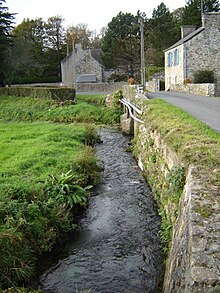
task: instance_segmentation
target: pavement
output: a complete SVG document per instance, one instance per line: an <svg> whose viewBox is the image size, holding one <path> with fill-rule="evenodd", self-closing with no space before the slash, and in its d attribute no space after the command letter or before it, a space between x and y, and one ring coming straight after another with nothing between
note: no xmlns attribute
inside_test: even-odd
<svg viewBox="0 0 220 293"><path fill-rule="evenodd" d="M214 130L220 133L220 97L212 97L193 95L183 93L175 92L148 92L146 96L150 99L156 98L160 98L182 109L201 121L207 125Z"/></svg>

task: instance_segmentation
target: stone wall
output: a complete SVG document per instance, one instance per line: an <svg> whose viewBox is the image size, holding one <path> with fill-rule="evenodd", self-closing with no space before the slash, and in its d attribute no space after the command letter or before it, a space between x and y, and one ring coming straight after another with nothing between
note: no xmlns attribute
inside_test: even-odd
<svg viewBox="0 0 220 293"><path fill-rule="evenodd" d="M138 129L134 136L135 154L139 166L145 175L154 192L155 197L158 202L163 203L161 212L161 216L168 219L173 225L172 245L167 259L163 290L164 293L174 293L178 292L193 293L209 293L220 292L220 224L220 216L219 212L220 208L220 191L215 178L218 171L219 170L215 169L207 175L201 166L185 165L175 151L169 147L169 143L167 141L172 133L172 129L168 129L169 135L167 134L162 137L158 130L152 127L151 122L145 114L143 124L135 125ZM178 170L178 167L180 171L185 168L186 179L184 189L178 205L174 193L170 188L170 183L167 179L173 170ZM124 95L128 92L130 101L133 95L133 102L145 111L143 100L139 98L132 89L128 88L123 90ZM178 217L176 217L178 210Z"/></svg>
<svg viewBox="0 0 220 293"><path fill-rule="evenodd" d="M160 90L160 79L153 79L150 81L146 82L146 90L150 91L151 92L156 92Z"/></svg>
<svg viewBox="0 0 220 293"><path fill-rule="evenodd" d="M177 292L196 293L201 292L205 293L212 292L220 292L220 267L219 269L220 257L219 250L220 246L219 205L218 192L217 188L209 186L208 181L208 174L204 174L201 168L190 165L184 191L179 206L179 215L174 229L173 240L169 258L166 267L166 272L164 282L164 293ZM206 180L201 180L203 178Z"/></svg>
<svg viewBox="0 0 220 293"><path fill-rule="evenodd" d="M123 82L112 82L108 83L106 82L104 83L77 83L76 86L76 92L101 92L110 93L116 91L123 88L121 87L127 83Z"/></svg>
<svg viewBox="0 0 220 293"><path fill-rule="evenodd" d="M197 35L186 43L186 59L187 77L193 78L194 73L198 70L209 70L214 71L216 82L216 95L220 95L220 49L219 51L220 45L220 35L219 31L220 23L220 13L207 13L203 15L203 27L205 28L201 33Z"/></svg>
<svg viewBox="0 0 220 293"><path fill-rule="evenodd" d="M187 93L199 95L211 96L209 97L215 96L215 84L189 84L191 83L187 84L170 85L169 89L170 91L174 91Z"/></svg>
<svg viewBox="0 0 220 293"><path fill-rule="evenodd" d="M219 191L217 186L210 186L209 181L212 175L208 174L203 174L203 170L198 166L190 166L187 172L187 178L183 193L178 207L172 199L172 193L163 208L167 218L172 222L173 230L172 244L166 266L163 292L168 293L183 292L187 293L208 292L220 292L220 252L220 224L219 226L220 217L219 213L220 207ZM135 139L137 147L136 152L139 166L146 175L151 186L154 186L154 191L159 201L163 201L167 194L165 191L168 186L167 178L174 168L181 166L182 163L175 152L170 149L166 144L166 138L162 138L150 125L145 123L144 125L140 125ZM164 191L157 194L157 188ZM177 208L178 210L178 217L176 221ZM219 291L213 291L218 289Z"/></svg>

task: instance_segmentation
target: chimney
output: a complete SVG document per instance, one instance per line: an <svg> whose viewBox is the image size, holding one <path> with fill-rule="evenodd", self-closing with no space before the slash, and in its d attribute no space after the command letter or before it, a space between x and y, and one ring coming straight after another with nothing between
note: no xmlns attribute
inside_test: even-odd
<svg viewBox="0 0 220 293"><path fill-rule="evenodd" d="M192 25L185 25L181 27L181 38L183 38L190 34L196 30L196 27Z"/></svg>
<svg viewBox="0 0 220 293"><path fill-rule="evenodd" d="M220 25L220 12L211 12L207 13L204 13L202 16L202 25L205 29L209 29L212 28L219 29Z"/></svg>

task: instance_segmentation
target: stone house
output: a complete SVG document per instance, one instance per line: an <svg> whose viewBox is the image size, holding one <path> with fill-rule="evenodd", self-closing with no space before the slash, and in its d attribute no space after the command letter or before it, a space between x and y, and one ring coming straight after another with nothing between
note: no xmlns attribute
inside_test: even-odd
<svg viewBox="0 0 220 293"><path fill-rule="evenodd" d="M83 49L81 44L75 44L73 47L73 51L69 54L61 61L61 65L62 83L65 86L72 87L76 87L77 83L97 83L106 82L111 72L105 70L102 64L101 57L102 49L90 49L92 48Z"/></svg>
<svg viewBox="0 0 220 293"><path fill-rule="evenodd" d="M216 83L215 94L220 96L220 12L216 13L204 13L202 19L202 27L197 29L193 26L182 26L181 39L176 43L165 51L165 90L169 90L172 86L184 84L185 79L193 80L194 73L198 70L206 70L213 71L214 73Z"/></svg>

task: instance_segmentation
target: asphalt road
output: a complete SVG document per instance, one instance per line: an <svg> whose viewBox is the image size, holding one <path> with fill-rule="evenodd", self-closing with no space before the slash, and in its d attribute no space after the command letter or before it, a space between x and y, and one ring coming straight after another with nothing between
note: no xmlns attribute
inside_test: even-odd
<svg viewBox="0 0 220 293"><path fill-rule="evenodd" d="M155 98L159 98L163 99L172 104L179 107L204 123L216 131L220 133L220 97L210 97L194 95L184 94L186 93L168 92L157 92L153 93L151 92L146 94L149 99Z"/></svg>

